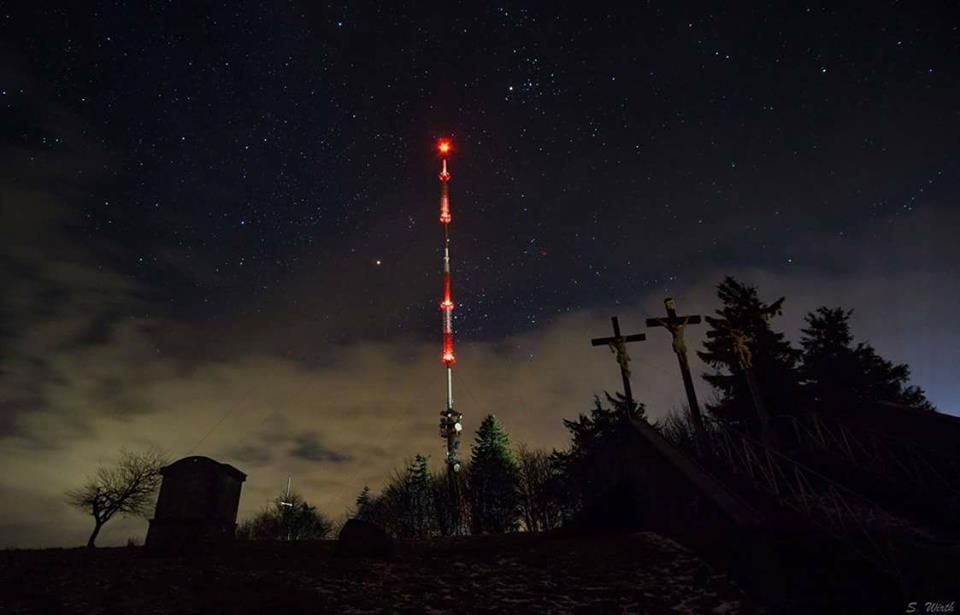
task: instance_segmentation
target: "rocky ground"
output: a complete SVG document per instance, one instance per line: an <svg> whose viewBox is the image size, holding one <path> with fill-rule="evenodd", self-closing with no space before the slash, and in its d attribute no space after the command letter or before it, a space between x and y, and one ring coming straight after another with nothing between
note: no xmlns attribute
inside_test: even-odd
<svg viewBox="0 0 960 615"><path fill-rule="evenodd" d="M336 558L333 543L239 543L229 549L192 558L156 557L136 547L0 552L0 613L129 613L138 614L229 613L369 613L392 612L431 613L737 613L758 612L743 592L728 578L679 545L652 532L626 536L561 539L527 535L441 539L400 544L395 555L386 561Z"/></svg>

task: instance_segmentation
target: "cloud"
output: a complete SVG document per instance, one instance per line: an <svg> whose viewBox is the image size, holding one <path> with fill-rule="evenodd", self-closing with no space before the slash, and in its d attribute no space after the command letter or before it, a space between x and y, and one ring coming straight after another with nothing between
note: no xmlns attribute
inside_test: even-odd
<svg viewBox="0 0 960 615"><path fill-rule="evenodd" d="M88 527L84 516L63 511L55 495L83 479L101 459L110 459L121 445L136 447L156 443L173 457L204 453L248 473L241 502L241 517L254 513L278 494L291 474L297 490L330 515L345 511L365 483L378 489L391 472L419 451L432 456L433 468L442 463L443 443L436 432L444 397L443 375L433 340L398 340L392 343L361 342L336 348L323 366L312 366L267 354L240 356L228 361L208 361L181 371L174 359L146 352L144 333L128 323L112 333L104 347L70 349L54 359L64 383L49 390L48 410L31 414L24 429L60 446L41 451L25 436L0 439L0 455L9 469L0 485L26 492L21 501L46 501L45 512L12 513L17 535L0 535L4 544L81 544ZM458 408L465 413L468 452L472 431L486 413L497 413L514 441L547 448L564 446L568 440L561 421L588 409L593 393L619 389L619 374L608 350L589 346L590 337L609 334L609 315L619 313L625 332L641 331L644 318L661 312L663 294L674 294L683 313L708 313L717 306L712 287L723 275L711 271L696 281L648 294L634 304L578 311L555 319L547 326L521 335L462 345L454 377ZM960 336L949 320L950 302L936 302L924 316L947 327L944 337L930 336L914 358L912 340L898 330L896 312L932 282L914 272L821 280L812 272L741 271L739 276L758 285L765 299L787 294L786 314L775 324L795 336L804 311L822 303L856 306L855 332L895 360L911 360L918 381L940 401L956 399L952 381L938 364L955 365L960 358L950 340ZM634 390L656 419L684 401L679 374L666 331L654 329L645 342L630 345ZM98 364L122 382L131 377L138 384L129 392L147 412L109 412L96 392ZM130 521L107 529L103 543L122 543L146 523ZM706 328L688 327L688 347L696 349ZM81 437L59 423L71 416L85 425ZM942 296L959 297L960 288L939 278ZM702 400L711 393L699 378L695 383ZM111 357L138 356L137 366ZM704 369L699 360L691 356L695 372ZM49 531L55 518L59 529Z"/></svg>
<svg viewBox="0 0 960 615"><path fill-rule="evenodd" d="M92 242L80 214L99 174L111 160L90 129L6 61L0 75L21 93L11 125L30 127L33 142L59 142L43 149L0 144L0 461L0 546L54 546L83 544L91 524L87 517L66 507L61 496L124 448L158 446L174 459L193 454L208 455L248 473L240 505L241 518L255 512L281 492L288 476L309 501L333 516L345 511L365 483L375 489L416 453L429 454L436 469L445 451L438 429L445 388L436 332L436 275L422 266L437 259L434 225L421 225L384 247L383 266L375 269L356 256L406 224L400 213L408 203L435 197L406 188L383 197L368 235L332 239L301 260L300 279L286 280L262 311L251 306L256 298L222 293L221 300L234 302L212 323L164 312L165 299L115 265L119 248L100 235ZM465 414L465 455L475 427L488 412L500 416L513 442L546 448L566 446L568 437L561 420L590 409L593 394L620 389L619 373L608 349L590 347L589 338L610 334L609 316L617 314L626 333L642 332L645 318L663 314L662 297L675 296L682 313L709 313L717 306L713 286L729 273L759 286L763 298L787 297L784 316L774 324L796 339L805 312L822 304L855 307L854 333L891 360L910 363L915 379L944 410L960 410L955 366L960 363L960 322L953 313L960 298L959 212L954 204L920 204L912 213L857 220L857 231L842 236L792 230L822 228L820 217L840 216L823 203L822 172L788 185L767 178L750 200L690 186L678 191L676 209L636 208L608 183L576 179L586 160L560 170L565 182L610 205L601 233L612 238L601 248L616 256L606 302L558 282L597 273L564 244L598 221L576 207L553 235L537 232L537 250L527 240L554 204L532 200L521 216L499 185L472 192L467 175L459 184L464 203L490 195L513 216L482 225L480 208L457 208L459 220L478 234L456 245L463 301L516 306L529 285L543 285L579 309L544 319L525 332L495 335L483 332L465 309L458 312L459 360L454 376L457 408ZM654 420L683 403L683 391L668 332L655 328L644 342L630 345L634 391ZM173 285L219 287L217 265L172 246L158 246L156 271ZM783 212L784 242L767 251L751 230L769 196ZM679 239L675 219L690 203L720 198L724 206ZM117 519L105 528L103 544L119 544L147 529L144 519ZM693 370L705 369L693 352L702 343L704 325L686 330ZM702 401L712 395L700 378L694 381ZM897 175L876 179L895 192ZM707 255L719 262L715 270L701 267ZM390 309L390 305L419 305L420 309ZM784 252L790 261L770 262ZM358 285L346 292L342 280Z"/></svg>
<svg viewBox="0 0 960 615"><path fill-rule="evenodd" d="M245 466L260 467L270 464L273 461L274 457L271 447L267 446L258 446L246 444L247 445L241 445L226 451L226 455Z"/></svg>
<svg viewBox="0 0 960 615"><path fill-rule="evenodd" d="M66 196L52 191L0 188L0 196L23 214L1 219L0 231L11 243L0 264L6 290L0 298L3 403L0 418L0 501L5 502L0 545L45 546L83 544L90 519L66 507L61 496L124 446L133 449L157 445L173 458L199 453L233 465L248 474L241 501L240 517L255 513L281 491L288 475L308 500L333 516L345 511L365 483L376 490L393 471L418 452L430 455L435 469L442 462L444 447L437 428L444 403L444 376L434 334L414 325L376 340L358 337L332 342L333 319L352 318L352 298L325 291L323 301L335 318L299 327L297 314L311 319L311 293L296 287L297 310L260 317L226 318L220 331L160 314L144 318L144 290L62 231L76 222ZM890 359L911 364L915 379L943 409L960 409L954 366L960 363L960 324L952 315L960 295L955 263L960 261L953 230L960 227L960 214L946 207L928 207L908 216L880 219L848 237L805 236L788 246L793 262L777 267L685 271L669 285L637 292L630 301L591 306L555 317L524 333L472 339L469 320L463 323L454 381L457 407L465 414L467 455L474 428L488 412L500 416L513 442L546 448L566 446L567 436L561 421L589 409L593 394L620 389L619 373L608 349L590 347L589 338L610 334L609 316L617 314L626 333L642 331L645 317L663 314L662 297L675 296L682 313L710 313L717 306L713 287L728 272L759 286L763 298L788 297L784 316L774 324L796 339L805 312L823 304L855 307L854 332ZM683 390L667 331L655 328L644 342L630 345L634 391L655 420L683 402ZM146 532L145 520L112 521L103 532L103 544L121 544L130 536ZM693 371L704 369L693 352L701 343L705 326L687 328ZM699 378L695 384L702 401L712 394ZM415 321L415 315L404 314L397 322Z"/></svg>
<svg viewBox="0 0 960 615"><path fill-rule="evenodd" d="M343 463L350 460L350 456L330 449L322 445L317 435L311 432L306 432L299 435L294 439L295 445L289 450L288 454L293 457L316 462Z"/></svg>

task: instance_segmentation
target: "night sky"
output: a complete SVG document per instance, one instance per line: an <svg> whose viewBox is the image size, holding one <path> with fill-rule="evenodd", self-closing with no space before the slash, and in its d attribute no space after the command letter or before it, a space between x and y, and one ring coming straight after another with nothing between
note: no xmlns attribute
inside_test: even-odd
<svg viewBox="0 0 960 615"><path fill-rule="evenodd" d="M292 474L294 486L327 513L339 516L366 482L376 489L406 459L422 451L440 468L444 447L437 431L445 384L439 354L440 236L435 138L452 134L452 248L457 346L456 397L470 438L482 415L497 413L514 441L552 448L567 441L561 421L589 408L593 393L620 388L610 351L589 346L589 338L607 334L613 313L632 334L673 295L683 313L707 313L718 307L713 288L727 273L757 285L766 300L787 295L785 315L774 324L795 340L805 312L823 304L854 307L853 333L891 360L910 363L915 382L942 411L959 412L960 302L960 19L949 3L777 4L747 10L647 2L625 11L594 3L567 10L481 2L443 5L190 2L37 4L0 8L0 466L0 546L74 545L84 542L90 521L64 505L61 493L121 449L158 445L172 457L205 454L247 472L240 517L262 508ZM632 345L634 391L656 419L678 405L683 393L667 332L652 329L645 343ZM144 535L144 521L115 521L106 527L103 545ZM688 346L698 348L702 327L689 329ZM701 399L713 393L697 378Z"/></svg>

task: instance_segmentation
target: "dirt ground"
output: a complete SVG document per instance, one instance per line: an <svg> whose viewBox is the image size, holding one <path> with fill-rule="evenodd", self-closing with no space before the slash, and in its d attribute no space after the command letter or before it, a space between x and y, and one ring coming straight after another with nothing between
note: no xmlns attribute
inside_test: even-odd
<svg viewBox="0 0 960 615"><path fill-rule="evenodd" d="M650 532L626 536L559 539L519 534L506 536L445 539L401 543L390 560L341 559L334 555L334 543L237 543L228 549L187 558L154 556L137 547L120 548L0 551L0 613L123 613L138 614L229 613L370 613L393 612L428 613L751 613L757 611L732 581L674 542Z"/></svg>

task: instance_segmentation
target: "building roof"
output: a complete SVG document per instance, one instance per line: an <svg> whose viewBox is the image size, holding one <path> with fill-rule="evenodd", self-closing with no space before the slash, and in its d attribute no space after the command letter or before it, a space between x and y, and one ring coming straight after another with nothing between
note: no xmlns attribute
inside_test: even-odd
<svg viewBox="0 0 960 615"><path fill-rule="evenodd" d="M218 462L208 457L202 456L191 456L183 458L164 467L160 471L163 476L189 471L212 471L233 476L236 480L245 481L247 475L234 467L228 464Z"/></svg>

